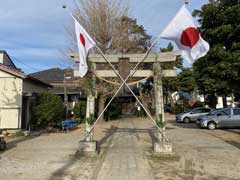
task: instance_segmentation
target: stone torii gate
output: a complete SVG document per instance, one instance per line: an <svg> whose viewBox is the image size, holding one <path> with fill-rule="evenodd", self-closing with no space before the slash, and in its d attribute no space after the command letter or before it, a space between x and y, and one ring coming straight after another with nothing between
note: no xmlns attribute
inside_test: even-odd
<svg viewBox="0 0 240 180"><path fill-rule="evenodd" d="M164 77L176 77L176 70L174 69L162 70L161 63L173 62L177 60L177 57L181 55L181 51L172 51L174 52L154 53L150 53L146 59L141 64L141 70L137 70L132 77L132 79L142 79L153 76L154 78L155 103L156 119L161 119L163 123L165 121L164 114L163 100L162 79ZM142 58L145 54L118 54L114 55L104 55L116 68L121 76L125 79L131 71L131 67L134 67ZM102 56L101 54L89 54L88 59L93 65L93 70L97 78L101 78L103 81L106 78L117 78L117 76L113 70L109 70L106 60ZM95 97L90 94L87 98L86 118L90 118L90 114L94 114L95 108ZM77 62L79 61L79 57L77 53L73 53L69 55ZM73 76L79 76L79 72L75 71ZM90 127L86 122L86 131L88 131ZM154 146L154 150L157 151L155 148Z"/></svg>

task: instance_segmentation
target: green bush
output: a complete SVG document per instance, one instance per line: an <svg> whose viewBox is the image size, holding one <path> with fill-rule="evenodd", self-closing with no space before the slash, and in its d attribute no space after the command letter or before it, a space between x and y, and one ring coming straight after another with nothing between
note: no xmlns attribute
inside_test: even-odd
<svg viewBox="0 0 240 180"><path fill-rule="evenodd" d="M121 109L122 109L121 105L117 99L113 101L110 105L105 114L105 119L107 120L111 119L115 119L119 118L119 117L121 114Z"/></svg>
<svg viewBox="0 0 240 180"><path fill-rule="evenodd" d="M86 101L81 101L77 103L76 103L73 109L74 115L74 120L78 121L79 123L83 123L81 122L85 119L86 113Z"/></svg>
<svg viewBox="0 0 240 180"><path fill-rule="evenodd" d="M159 128L163 128L166 127L166 121L163 121L162 116L162 114L159 114L159 118L158 119L160 120L156 120L156 123Z"/></svg>
<svg viewBox="0 0 240 180"><path fill-rule="evenodd" d="M36 103L33 108L33 115L32 122L33 128L37 129L40 128L44 128L50 125L51 126L60 126L63 117L64 111L64 107L62 99L58 96L53 94L47 93L43 93L42 95L41 93L37 99Z"/></svg>
<svg viewBox="0 0 240 180"><path fill-rule="evenodd" d="M93 114L92 115L91 113L89 118L85 118L85 122L86 120L89 125L93 125L96 120L96 119Z"/></svg>
<svg viewBox="0 0 240 180"><path fill-rule="evenodd" d="M203 103L200 101L196 101L193 107L195 108L200 107L204 107L204 103Z"/></svg>
<svg viewBox="0 0 240 180"><path fill-rule="evenodd" d="M184 112L185 109L183 105L177 104L175 104L172 110L173 113L176 114Z"/></svg>
<svg viewBox="0 0 240 180"><path fill-rule="evenodd" d="M135 117L146 117L146 115L147 115L145 111L141 106L141 110L139 112L136 107L135 110L133 114ZM150 112L152 112L152 109L150 109Z"/></svg>
<svg viewBox="0 0 240 180"><path fill-rule="evenodd" d="M16 137L19 137L24 136L24 132L20 130L18 130L15 134Z"/></svg>

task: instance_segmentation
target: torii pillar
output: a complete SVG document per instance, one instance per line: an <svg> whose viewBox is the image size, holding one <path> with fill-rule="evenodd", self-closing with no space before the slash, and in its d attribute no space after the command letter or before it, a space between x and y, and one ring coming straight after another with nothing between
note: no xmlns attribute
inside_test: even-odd
<svg viewBox="0 0 240 180"><path fill-rule="evenodd" d="M161 63L168 62L172 62L176 61L177 57L181 55L181 51L172 51L174 52L154 53L150 53L143 63L146 68L142 70L137 70L132 78L143 78L151 76L154 76L155 85L154 89L155 93L156 120L161 122L163 124L165 123L164 114L163 100L162 79L164 77L176 77L176 70L172 69L166 70L161 70ZM112 71L114 70L105 69L107 64L104 58L99 54L92 54L88 56L88 60L94 64L95 70L96 75L103 78L107 78L109 77L113 78L117 78L117 75ZM139 62L145 54L117 54L115 55L105 55L109 62L115 64L125 63L127 63L121 60L127 60L129 66L133 65ZM155 143L154 141L154 152L167 152L171 151L171 148L167 142L163 143L163 136L158 133L159 142ZM94 103L95 97L90 95L87 99L87 109L86 116L88 117L92 114L94 114L94 107L95 107ZM123 69L119 68L119 73L125 77L126 72L127 70L129 74L129 69L125 68ZM79 57L75 52L69 55L77 61L79 61ZM75 71L73 76L78 76L79 72ZM165 132L165 126L162 126L161 129ZM148 64L153 64L153 70ZM88 124L86 124L86 131L88 128Z"/></svg>

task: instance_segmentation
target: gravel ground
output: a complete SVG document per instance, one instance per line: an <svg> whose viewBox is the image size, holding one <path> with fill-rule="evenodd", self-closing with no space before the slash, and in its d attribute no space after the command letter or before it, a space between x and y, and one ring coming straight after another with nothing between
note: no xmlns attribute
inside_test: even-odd
<svg viewBox="0 0 240 180"><path fill-rule="evenodd" d="M235 129L227 130L220 129L212 131L197 128L194 123L190 124L179 124L172 120L170 120L174 118L172 116L168 122L168 134L173 143L175 155L169 157L149 156L149 161L156 179L167 180L214 180L230 180L232 179L239 180L240 178L240 129Z"/></svg>
<svg viewBox="0 0 240 180"><path fill-rule="evenodd" d="M167 134L172 141L175 154L170 156L159 156L151 153L153 132L152 127L153 125L150 120L142 118L136 118L130 120L133 125L130 129L132 135L137 137L139 146L143 151L151 168L152 173L156 179L167 180L233 180L240 180L240 129L225 129L210 131L196 128L195 124L178 124L173 121L174 116L167 116L168 122ZM78 142L83 135L83 126L76 130L66 133L42 134L44 135L17 139L12 141L9 145L8 150L0 153L0 179L7 180L83 180L94 179L94 174L100 170L104 160L105 152L111 148L109 144L119 124L119 121L112 121L110 122L103 122L97 125L95 129L95 139L99 141L101 148L100 154L84 155L75 155L78 146Z"/></svg>
<svg viewBox="0 0 240 180"><path fill-rule="evenodd" d="M103 153L88 155L76 155L79 140L83 137L84 133L83 129L84 129L82 124L79 129L74 130L67 133L63 133L43 134L40 136L33 136L25 138L25 137L12 140L8 144L8 148L5 152L0 152L0 180L58 180L62 179L67 180L79 179L81 180L90 179ZM96 140L101 140L102 152L104 152L105 146L107 146L109 131L118 121L113 121L110 123L100 123L95 131L96 136Z"/></svg>

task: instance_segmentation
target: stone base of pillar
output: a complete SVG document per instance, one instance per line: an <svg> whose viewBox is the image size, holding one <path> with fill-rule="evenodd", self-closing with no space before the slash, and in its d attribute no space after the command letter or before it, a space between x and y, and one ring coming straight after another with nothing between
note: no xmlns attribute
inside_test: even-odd
<svg viewBox="0 0 240 180"><path fill-rule="evenodd" d="M153 145L153 149L154 153L170 153L174 152L172 150L172 143L166 142L154 142Z"/></svg>
<svg viewBox="0 0 240 180"><path fill-rule="evenodd" d="M87 152L91 152L89 153L93 152L97 152L97 141L81 141L80 140L79 145L78 151L79 153L84 152L82 153Z"/></svg>

